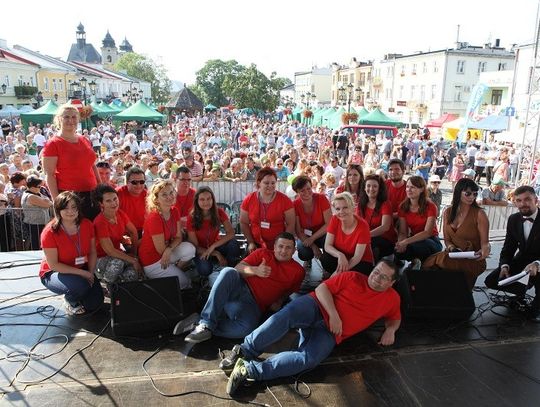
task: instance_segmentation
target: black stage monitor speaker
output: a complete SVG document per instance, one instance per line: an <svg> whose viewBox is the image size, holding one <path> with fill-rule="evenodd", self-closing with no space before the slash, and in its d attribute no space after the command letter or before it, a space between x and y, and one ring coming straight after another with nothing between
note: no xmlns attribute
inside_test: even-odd
<svg viewBox="0 0 540 407"><path fill-rule="evenodd" d="M402 277L400 293L402 302L402 310L407 318L464 320L468 319L476 309L472 293L468 286L463 272L436 270L413 270L407 269Z"/></svg>
<svg viewBox="0 0 540 407"><path fill-rule="evenodd" d="M184 316L178 277L166 277L156 279L119 283L111 285L111 324L114 335L119 336L149 336L163 332L172 332L174 327Z"/></svg>

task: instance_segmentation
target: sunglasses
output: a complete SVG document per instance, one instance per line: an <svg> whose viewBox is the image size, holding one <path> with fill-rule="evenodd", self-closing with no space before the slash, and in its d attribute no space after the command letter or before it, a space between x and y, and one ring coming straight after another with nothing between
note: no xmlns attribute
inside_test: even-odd
<svg viewBox="0 0 540 407"><path fill-rule="evenodd" d="M141 185L145 184L145 181L143 180L133 180L129 182L131 183L129 184L136 185Z"/></svg>
<svg viewBox="0 0 540 407"><path fill-rule="evenodd" d="M475 198L476 197L478 196L478 192L475 192L465 191L464 194L466 197L470 197L472 194Z"/></svg>

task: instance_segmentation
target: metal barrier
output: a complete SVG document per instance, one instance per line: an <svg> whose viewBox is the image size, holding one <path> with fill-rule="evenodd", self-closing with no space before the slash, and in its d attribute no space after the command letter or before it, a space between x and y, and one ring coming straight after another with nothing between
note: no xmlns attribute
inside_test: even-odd
<svg viewBox="0 0 540 407"><path fill-rule="evenodd" d="M222 180L218 181L208 181L194 182L192 186L196 189L200 186L206 186L212 189L214 193L217 202L225 203L232 207L234 202L242 201L248 194L256 190L256 186L254 181L242 181L236 182ZM288 182L278 181L276 185L277 190L284 193L289 185Z"/></svg>
<svg viewBox="0 0 540 407"><path fill-rule="evenodd" d="M33 212L47 217L50 221L51 217L49 210L41 208L28 208L23 210L23 208L7 208L0 213L0 252L32 250L40 250L40 237L41 231L45 225L31 225L24 222L24 215Z"/></svg>

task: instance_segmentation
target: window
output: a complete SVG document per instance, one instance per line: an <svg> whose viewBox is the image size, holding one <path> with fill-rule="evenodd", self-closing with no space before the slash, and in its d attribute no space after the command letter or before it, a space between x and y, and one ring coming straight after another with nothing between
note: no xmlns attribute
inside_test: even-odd
<svg viewBox="0 0 540 407"><path fill-rule="evenodd" d="M399 94L399 99L403 99L404 87L404 85L400 85Z"/></svg>
<svg viewBox="0 0 540 407"><path fill-rule="evenodd" d="M392 71L391 67L387 67L386 70L386 77L391 77L392 75Z"/></svg>
<svg viewBox="0 0 540 407"><path fill-rule="evenodd" d="M416 89L415 85L411 85L410 90L410 99L413 100L414 100L416 95L415 96Z"/></svg>
<svg viewBox="0 0 540 407"><path fill-rule="evenodd" d="M57 90L62 91L64 90L63 82L63 79L59 79L58 82L58 87L59 89Z"/></svg>
<svg viewBox="0 0 540 407"><path fill-rule="evenodd" d="M478 63L478 74L482 73L480 72L485 72L487 63L482 61Z"/></svg>
<svg viewBox="0 0 540 407"><path fill-rule="evenodd" d="M385 99L390 100L392 97L392 89L386 89L385 94L386 92L385 97Z"/></svg>
<svg viewBox="0 0 540 407"><path fill-rule="evenodd" d="M44 77L44 89L45 91L49 91L49 81L47 77Z"/></svg>
<svg viewBox="0 0 540 407"><path fill-rule="evenodd" d="M462 74L464 74L465 70L465 60L458 60L457 63L457 73Z"/></svg>
<svg viewBox="0 0 540 407"><path fill-rule="evenodd" d="M405 65L402 65L401 67L401 71L400 75L403 76L405 75Z"/></svg>
<svg viewBox="0 0 540 407"><path fill-rule="evenodd" d="M431 86L431 99L435 99L437 95L437 84L436 86L435 84Z"/></svg>
<svg viewBox="0 0 540 407"><path fill-rule="evenodd" d="M422 73L427 73L427 62L423 62L422 67Z"/></svg>
<svg viewBox="0 0 540 407"><path fill-rule="evenodd" d="M417 69L417 65L416 63L412 65L412 72L410 72L414 75L416 75Z"/></svg>
<svg viewBox="0 0 540 407"><path fill-rule="evenodd" d="M24 84L23 80L23 76L21 75L19 75L18 81L18 85L21 86L25 85Z"/></svg>
<svg viewBox="0 0 540 407"><path fill-rule="evenodd" d="M503 91L499 89L493 89L492 91L491 100L491 104L493 105L497 105L497 106L501 105L502 99L502 95Z"/></svg>
<svg viewBox="0 0 540 407"><path fill-rule="evenodd" d="M54 91L57 91L57 82L55 78L53 78L52 81L52 86Z"/></svg>
<svg viewBox="0 0 540 407"><path fill-rule="evenodd" d="M111 63L112 62L112 58L111 55L107 55L107 59L106 57L108 63Z"/></svg>
<svg viewBox="0 0 540 407"><path fill-rule="evenodd" d="M34 86L34 78L32 77L30 77L30 86Z"/></svg>
<svg viewBox="0 0 540 407"><path fill-rule="evenodd" d="M506 70L506 63L499 63L498 66L498 70L501 71Z"/></svg>
<svg viewBox="0 0 540 407"><path fill-rule="evenodd" d="M354 83L354 74L350 74L349 81L349 83Z"/></svg>
<svg viewBox="0 0 540 407"><path fill-rule="evenodd" d="M364 86L365 84L365 73L360 73L360 86Z"/></svg>
<svg viewBox="0 0 540 407"><path fill-rule="evenodd" d="M461 102L462 100L462 86L455 86L454 99L455 102Z"/></svg>
<svg viewBox="0 0 540 407"><path fill-rule="evenodd" d="M423 103L424 103L425 99L425 85L421 85L420 88L420 102Z"/></svg>
<svg viewBox="0 0 540 407"><path fill-rule="evenodd" d="M434 61L433 66L433 72L436 73L438 72L438 68L437 61Z"/></svg>

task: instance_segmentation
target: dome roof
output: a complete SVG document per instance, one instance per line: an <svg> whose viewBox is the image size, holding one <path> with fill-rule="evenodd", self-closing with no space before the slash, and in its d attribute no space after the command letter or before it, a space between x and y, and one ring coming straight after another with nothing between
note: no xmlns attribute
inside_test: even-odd
<svg viewBox="0 0 540 407"><path fill-rule="evenodd" d="M84 25L83 27L82 23L78 23L80 24L77 27L77 31L80 32L85 32L84 29Z"/></svg>
<svg viewBox="0 0 540 407"><path fill-rule="evenodd" d="M104 48L105 47L112 48L116 47L115 42L111 35L110 34L108 30L107 33L105 37L102 42Z"/></svg>

